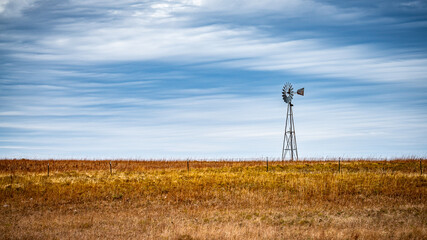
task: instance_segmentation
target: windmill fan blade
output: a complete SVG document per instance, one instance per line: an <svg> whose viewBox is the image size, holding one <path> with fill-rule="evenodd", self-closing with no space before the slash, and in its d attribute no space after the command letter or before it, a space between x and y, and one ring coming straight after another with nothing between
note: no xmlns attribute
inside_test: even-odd
<svg viewBox="0 0 427 240"><path fill-rule="evenodd" d="M297 94L304 96L304 88L299 89L297 90Z"/></svg>
<svg viewBox="0 0 427 240"><path fill-rule="evenodd" d="M288 103L289 100L287 96L286 95L282 95L282 97L284 101L284 102Z"/></svg>

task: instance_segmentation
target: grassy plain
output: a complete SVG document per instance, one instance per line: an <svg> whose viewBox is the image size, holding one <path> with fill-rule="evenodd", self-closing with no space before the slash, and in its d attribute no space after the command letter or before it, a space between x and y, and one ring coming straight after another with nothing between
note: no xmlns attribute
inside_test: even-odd
<svg viewBox="0 0 427 240"><path fill-rule="evenodd" d="M388 161L341 161L341 173L337 161L270 162L268 172L264 161L190 161L190 172L185 161L111 161L112 175L110 169L109 161L0 160L0 238L5 239L238 239L427 239L427 174L420 174L420 160L401 160ZM49 162L49 177L46 169ZM427 160L422 160L422 164L427 164Z"/></svg>

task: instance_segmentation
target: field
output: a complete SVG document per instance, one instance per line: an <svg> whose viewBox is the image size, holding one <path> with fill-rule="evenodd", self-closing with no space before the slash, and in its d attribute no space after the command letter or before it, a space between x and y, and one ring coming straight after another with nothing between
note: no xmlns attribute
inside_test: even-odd
<svg viewBox="0 0 427 240"><path fill-rule="evenodd" d="M265 161L190 161L188 165L186 161L112 161L110 170L110 161L42 160L0 160L0 239L186 239L427 239L427 210L426 206L427 178L422 167L427 161L418 159L398 159L390 161L369 161L365 160L327 161L270 162L268 168Z"/></svg>

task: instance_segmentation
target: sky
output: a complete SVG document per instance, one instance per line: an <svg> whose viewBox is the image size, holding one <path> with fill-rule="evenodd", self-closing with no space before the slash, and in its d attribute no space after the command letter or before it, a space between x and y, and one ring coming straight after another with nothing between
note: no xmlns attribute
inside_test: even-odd
<svg viewBox="0 0 427 240"><path fill-rule="evenodd" d="M295 89L305 87L305 96L294 96L294 117L299 158L368 158L427 157L427 1L369 0L350 1L320 0L182 0L168 1L100 0L0 0L0 158L113 159L200 159L281 157L286 107L281 97L281 89L286 82L291 82Z"/></svg>

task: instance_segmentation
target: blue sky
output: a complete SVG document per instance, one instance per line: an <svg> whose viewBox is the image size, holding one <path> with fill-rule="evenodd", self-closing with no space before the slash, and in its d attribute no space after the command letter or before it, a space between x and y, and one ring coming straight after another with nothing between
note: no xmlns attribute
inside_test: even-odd
<svg viewBox="0 0 427 240"><path fill-rule="evenodd" d="M376 157L427 156L427 1L363 1L269 0L262 1L242 0L111 1L75 0L69 1L39 0L0 0L0 157L53 158L227 158L280 157L286 108L281 98L281 88L285 82L292 82L295 88L305 87L307 95L294 97L294 113L300 157Z"/></svg>

